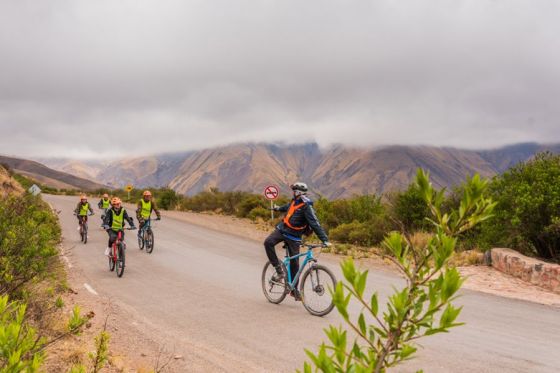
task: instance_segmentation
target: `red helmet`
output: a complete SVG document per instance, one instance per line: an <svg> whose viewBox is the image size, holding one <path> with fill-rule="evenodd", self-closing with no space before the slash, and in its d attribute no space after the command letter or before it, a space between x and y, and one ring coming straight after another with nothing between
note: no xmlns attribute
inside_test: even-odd
<svg viewBox="0 0 560 373"><path fill-rule="evenodd" d="M143 192L143 196L150 196L151 198L152 194L149 190L147 190Z"/></svg>

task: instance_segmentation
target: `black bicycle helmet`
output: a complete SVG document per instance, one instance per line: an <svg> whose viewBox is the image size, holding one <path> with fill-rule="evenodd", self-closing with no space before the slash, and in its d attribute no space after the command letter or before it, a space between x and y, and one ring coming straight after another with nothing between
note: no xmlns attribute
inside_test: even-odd
<svg viewBox="0 0 560 373"><path fill-rule="evenodd" d="M294 191L299 191L303 193L306 193L308 190L308 185L302 182L297 182L293 184L289 187Z"/></svg>

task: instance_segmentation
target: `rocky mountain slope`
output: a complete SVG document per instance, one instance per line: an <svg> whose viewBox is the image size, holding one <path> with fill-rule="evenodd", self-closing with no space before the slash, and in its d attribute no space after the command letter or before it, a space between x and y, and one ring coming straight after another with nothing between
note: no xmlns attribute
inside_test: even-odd
<svg viewBox="0 0 560 373"><path fill-rule="evenodd" d="M29 160L22 159L3 156L0 156L0 165L6 165L16 172L39 182L50 187L62 189L75 189L87 191L93 190L104 187L104 185L63 172L52 169L38 162Z"/></svg>
<svg viewBox="0 0 560 373"><path fill-rule="evenodd" d="M12 178L8 172L4 167L0 166L0 198L4 198L9 195L21 195L24 191L19 183Z"/></svg>
<svg viewBox="0 0 560 373"><path fill-rule="evenodd" d="M340 145L322 149L315 143L298 145L260 144L239 144L196 151L116 160L110 162L44 161L55 168L85 176L89 175L99 182L120 188L129 183L138 187L153 186L168 186L181 193L192 195L212 187L217 187L222 190L246 190L260 193L267 184L277 184L286 191L289 184L298 179L306 181L316 192L331 198L346 197L354 194L381 193L406 188L414 177L417 168L421 167L430 171L433 183L439 187L449 187L461 183L468 174L479 173L485 177L490 177L505 170L518 162L529 159L538 152L548 150L560 153L560 145L519 144L493 150L474 151L461 149L424 146L391 146L371 148L359 148Z"/></svg>

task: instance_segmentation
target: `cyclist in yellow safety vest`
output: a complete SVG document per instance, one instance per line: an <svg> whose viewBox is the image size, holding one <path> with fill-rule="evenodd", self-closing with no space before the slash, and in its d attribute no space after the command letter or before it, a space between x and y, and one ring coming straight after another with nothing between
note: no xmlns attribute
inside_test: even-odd
<svg viewBox="0 0 560 373"><path fill-rule="evenodd" d="M131 228L135 229L133 218L128 215L124 207L122 207L122 201L117 197L113 197L111 200L111 208L107 212L104 221L104 226L109 236L108 246L105 252L105 256L110 256L112 244L116 241L119 231L122 231L122 238L124 241L124 230L125 222L128 222Z"/></svg>
<svg viewBox="0 0 560 373"><path fill-rule="evenodd" d="M157 220L161 220L161 215L159 211L156 206L155 202L152 198L152 193L148 190L143 192L143 198L138 202L137 206L136 215L139 222L139 226L138 235L140 236L143 227L147 220L149 220L153 210L156 214Z"/></svg>
<svg viewBox="0 0 560 373"><path fill-rule="evenodd" d="M276 253L275 246L279 243L283 241L287 244L289 255L292 256L299 254L303 235L307 235L314 232L325 246L330 246L327 234L321 226L313 207L313 201L307 197L308 188L306 184L301 182L297 182L289 187L293 190L293 199L287 204L283 206L275 206L273 210L287 213L277 226L275 230L265 239L264 244L265 250L270 262L276 268L276 273L273 277L273 281L280 281L285 275ZM290 266L291 278L294 278L299 269L299 259L291 259ZM296 289L291 294L297 301L302 300L296 285Z"/></svg>
<svg viewBox="0 0 560 373"><path fill-rule="evenodd" d="M108 194L106 192L102 197L98 203L98 208L103 210L103 213L101 217L102 221L103 221L107 210L111 207L110 199Z"/></svg>
<svg viewBox="0 0 560 373"><path fill-rule="evenodd" d="M87 221L88 212L89 210L90 215L94 215L94 212L91 206L87 200L87 196L85 195L81 195L80 200L77 205L74 211L74 215L76 215L78 219L79 226L78 225L78 230L80 229L80 225L84 222Z"/></svg>

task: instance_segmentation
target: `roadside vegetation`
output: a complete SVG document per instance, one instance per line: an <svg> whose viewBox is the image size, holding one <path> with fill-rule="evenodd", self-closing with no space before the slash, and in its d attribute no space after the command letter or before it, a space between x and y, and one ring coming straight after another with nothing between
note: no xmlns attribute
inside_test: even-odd
<svg viewBox="0 0 560 373"><path fill-rule="evenodd" d="M0 372L41 372L47 369L48 352L58 343L80 333L86 326L93 315L82 315L79 306L65 305L64 296L69 290L63 265L60 261L57 247L61 238L61 232L57 217L40 198L24 193L20 189L19 193L11 193L4 197L0 193ZM103 364L103 360L97 359L96 363L99 368ZM72 362L68 362L67 370L71 369ZM67 316L68 310L72 310L71 315ZM89 368L83 372L93 371ZM95 366L91 364L85 366Z"/></svg>
<svg viewBox="0 0 560 373"><path fill-rule="evenodd" d="M483 256L478 254L497 246L509 247L528 255L560 262L560 156L549 153L539 153L533 159L518 165L489 181L488 192L497 203L494 219L458 236L457 254L451 261L457 264L470 264L479 262ZM330 200L319 195L313 196L318 217L332 240L338 243L337 252L346 253L359 252L367 256L368 252L380 252L385 234L397 230L429 234L434 232L434 227L425 218L429 210L417 185L413 182L406 190L380 195L363 195L342 199ZM168 188L149 188L153 193L161 209L224 214L273 225L278 222L278 213L272 222L268 202L262 195L240 191L223 191L213 188L193 196L180 195ZM443 191L442 211L447 212L459 208L464 189L464 184L450 190ZM134 203L140 199L143 189L133 189L129 194L123 190L100 189L89 194L97 197L105 193L121 197L125 201ZM58 194L77 194L78 191L44 189L48 192ZM14 175L27 188L33 182L20 175ZM280 205L289 202L289 196L283 196L274 203Z"/></svg>

